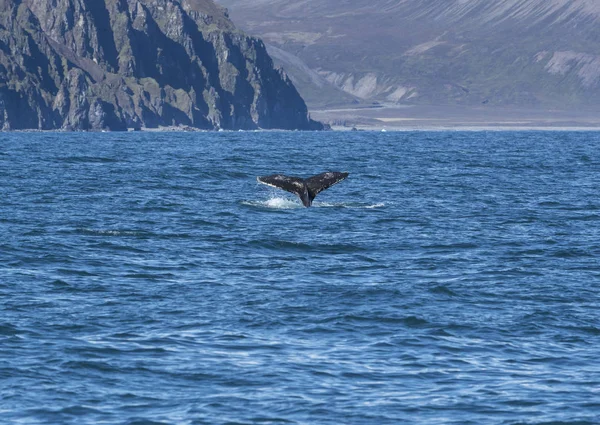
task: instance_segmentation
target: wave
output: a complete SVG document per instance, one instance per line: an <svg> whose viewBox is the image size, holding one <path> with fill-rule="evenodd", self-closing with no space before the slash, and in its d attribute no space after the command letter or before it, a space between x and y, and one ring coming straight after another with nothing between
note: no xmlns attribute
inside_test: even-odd
<svg viewBox="0 0 600 425"><path fill-rule="evenodd" d="M246 206L270 209L284 210L293 209L301 209L306 208L298 201L293 199L280 197L272 197L263 201L256 200L254 201L242 201L241 204ZM373 204L352 202L350 203L332 203L315 201L312 205L312 208L335 208L358 209L376 209L385 207L385 203L379 203Z"/></svg>
<svg viewBox="0 0 600 425"><path fill-rule="evenodd" d="M272 240L252 240L247 243L251 247L268 249L280 252L285 251L312 252L318 252L332 254L339 254L361 252L363 252L367 249L355 244L323 243L306 243L281 240Z"/></svg>
<svg viewBox="0 0 600 425"><path fill-rule="evenodd" d="M150 233L145 231L128 230L118 229L104 229L82 228L77 228L76 231L78 233L91 236L114 236L137 237L148 237L154 235Z"/></svg>
<svg viewBox="0 0 600 425"><path fill-rule="evenodd" d="M59 162L74 163L112 163L127 162L120 159L98 156L68 156L66 157L59 157L55 159Z"/></svg>
<svg viewBox="0 0 600 425"><path fill-rule="evenodd" d="M188 238L192 236L188 233L168 233L154 232L143 230L110 229L92 228L75 228L74 230L67 232L86 236L107 237L119 237L144 239L159 238L163 239L180 238ZM126 247L110 246L113 248L119 248L128 250L132 248ZM140 253L140 250L136 251Z"/></svg>
<svg viewBox="0 0 600 425"><path fill-rule="evenodd" d="M313 204L313 207L322 208L326 208L330 207L335 208L360 209L376 209L385 207L387 205L384 203L378 203L374 204L360 203L352 202L354 203L335 203L320 202Z"/></svg>

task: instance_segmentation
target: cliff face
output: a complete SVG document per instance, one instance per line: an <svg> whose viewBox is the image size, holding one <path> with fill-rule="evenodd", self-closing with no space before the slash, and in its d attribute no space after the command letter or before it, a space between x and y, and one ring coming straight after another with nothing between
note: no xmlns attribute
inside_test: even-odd
<svg viewBox="0 0 600 425"><path fill-rule="evenodd" d="M204 129L244 129L267 128L296 129L321 129L321 124L309 120L306 105L287 76L275 68L262 42L235 29L224 10L207 0L0 0L0 129L59 129L88 130L101 129L120 130L131 128L183 125Z"/></svg>

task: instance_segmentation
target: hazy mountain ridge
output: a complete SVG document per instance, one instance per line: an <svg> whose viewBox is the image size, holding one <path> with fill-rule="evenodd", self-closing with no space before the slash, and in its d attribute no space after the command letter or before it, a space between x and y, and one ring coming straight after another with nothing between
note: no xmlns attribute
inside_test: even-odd
<svg viewBox="0 0 600 425"><path fill-rule="evenodd" d="M600 103L600 36L597 27L600 22L600 2L591 0L510 0L500 1L478 0L407 0L393 1L383 0L325 1L307 0L295 2L288 0L220 0L229 8L234 21L252 33L261 36L266 42L295 56L311 70L337 88L363 101L433 104L465 104L514 105L532 107L594 107ZM282 61L309 103L323 105L332 100L313 95L302 77L303 71L289 62Z"/></svg>
<svg viewBox="0 0 600 425"><path fill-rule="evenodd" d="M180 125L206 129L248 129L261 128L316 129L322 127L308 118L306 105L286 75L274 67L262 41L236 30L223 8L208 0L0 0L0 129L118 129Z"/></svg>

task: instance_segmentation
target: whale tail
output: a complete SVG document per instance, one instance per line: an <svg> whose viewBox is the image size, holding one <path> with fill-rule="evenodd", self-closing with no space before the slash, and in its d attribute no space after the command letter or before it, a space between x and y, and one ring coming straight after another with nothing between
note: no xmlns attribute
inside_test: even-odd
<svg viewBox="0 0 600 425"><path fill-rule="evenodd" d="M278 174L260 177L257 177L258 182L296 194L300 199L305 207L310 207L317 194L347 178L349 174L348 172L325 172L306 179Z"/></svg>

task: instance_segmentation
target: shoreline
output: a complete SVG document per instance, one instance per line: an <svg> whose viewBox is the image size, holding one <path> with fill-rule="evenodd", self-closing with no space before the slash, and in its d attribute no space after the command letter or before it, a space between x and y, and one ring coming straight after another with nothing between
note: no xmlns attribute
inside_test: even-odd
<svg viewBox="0 0 600 425"><path fill-rule="evenodd" d="M523 132L527 131L538 132L600 132L600 126L513 126L491 125L469 126L368 126L361 125L352 127L333 125L330 130L317 131L313 130L260 129L248 130L215 130L171 128L131 130L64 130L60 129L46 130L32 129L0 130L0 134L31 133L62 133L66 134L89 133L118 133L122 134L131 133L242 133L291 132L319 133L338 132L369 132L373 133L398 132Z"/></svg>
<svg viewBox="0 0 600 425"><path fill-rule="evenodd" d="M395 105L391 104L374 106L339 106L329 109L322 109L311 111L311 117L331 126L334 130L341 131L347 130L390 131L600 131L600 112L592 109L580 110L569 110L475 106L461 106Z"/></svg>
<svg viewBox="0 0 600 425"><path fill-rule="evenodd" d="M352 127L336 126L332 126L332 131L345 132L351 132L355 131L362 132L510 132L537 131L576 132L596 132L600 131L600 126L513 126L491 125L483 125L479 126L409 126L395 127L385 126L377 128L376 126L358 126Z"/></svg>

